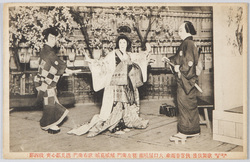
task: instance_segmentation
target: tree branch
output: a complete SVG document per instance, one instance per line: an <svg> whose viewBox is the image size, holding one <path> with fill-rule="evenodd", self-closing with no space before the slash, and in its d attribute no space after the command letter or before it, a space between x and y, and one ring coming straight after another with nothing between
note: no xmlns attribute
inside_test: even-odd
<svg viewBox="0 0 250 162"><path fill-rule="evenodd" d="M14 61L17 67L18 72L19 71L23 69L21 69L20 61L18 55L18 51L19 43L16 37L15 36L14 34L13 36L13 44L12 42L13 46L13 53Z"/></svg>
<svg viewBox="0 0 250 162"><path fill-rule="evenodd" d="M143 40L146 44L147 37L151 29L152 23L151 24L152 20L152 9L150 8L149 22L148 25L145 35Z"/></svg>
<svg viewBox="0 0 250 162"><path fill-rule="evenodd" d="M74 19L80 26L81 33L83 34L85 43L86 43L87 48L91 57L92 57L92 49L90 47L90 43L89 36L87 30L87 28L84 23L84 17L83 17L78 13L80 12L74 11L71 7L70 12L71 14Z"/></svg>
<svg viewBox="0 0 250 162"><path fill-rule="evenodd" d="M13 46L13 51L14 61L17 67L18 71L22 70L21 69L21 67L18 55L18 46L14 45L17 43L14 42L13 44L14 48Z"/></svg>
<svg viewBox="0 0 250 162"><path fill-rule="evenodd" d="M139 27L139 23L138 22L135 18L135 16L132 16L133 21L134 19L135 25L134 23L134 28L139 38L140 42L144 41L143 40Z"/></svg>

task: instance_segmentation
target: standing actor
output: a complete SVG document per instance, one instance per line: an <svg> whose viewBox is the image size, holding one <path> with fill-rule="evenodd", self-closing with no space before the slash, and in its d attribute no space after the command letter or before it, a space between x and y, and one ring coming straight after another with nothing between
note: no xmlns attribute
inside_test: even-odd
<svg viewBox="0 0 250 162"><path fill-rule="evenodd" d="M35 85L38 92L37 101L42 100L43 102L43 113L42 117L40 121L40 125L42 130L48 131L48 133L54 134L60 132L60 128L58 126L68 114L68 110L58 102L56 86L58 81L60 77L64 72L71 73L72 71L66 68L66 63L59 58L56 54L53 48L56 43L58 34L57 28L53 27L45 29L42 33L44 37L45 43L40 53L40 58L39 62L38 73L34 79Z"/></svg>
<svg viewBox="0 0 250 162"><path fill-rule="evenodd" d="M176 54L169 59L167 58L163 58L171 62L174 66L174 70L177 82L177 105L179 113L178 117L177 128L178 133L170 137L170 141L186 141L187 138L197 136L200 134L200 125L199 114L197 104L197 89L195 86L198 80L197 71L196 67L198 63L198 51L193 39L192 35L196 35L196 31L192 23L186 20L179 28L178 34L183 41L179 47Z"/></svg>

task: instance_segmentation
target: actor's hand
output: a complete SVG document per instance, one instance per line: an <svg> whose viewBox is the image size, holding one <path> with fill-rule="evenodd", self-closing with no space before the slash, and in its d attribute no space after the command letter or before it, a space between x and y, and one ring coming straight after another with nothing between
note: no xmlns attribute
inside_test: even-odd
<svg viewBox="0 0 250 162"><path fill-rule="evenodd" d="M162 60L162 62L170 62L170 59L166 57L163 57Z"/></svg>
<svg viewBox="0 0 250 162"><path fill-rule="evenodd" d="M179 71L178 73L178 77L181 78L181 72Z"/></svg>
<svg viewBox="0 0 250 162"><path fill-rule="evenodd" d="M93 60L89 58L91 57L88 56L88 54L84 53L85 59L85 61L90 62Z"/></svg>
<svg viewBox="0 0 250 162"><path fill-rule="evenodd" d="M134 63L129 59L128 59L124 61L127 65L132 65Z"/></svg>
<svg viewBox="0 0 250 162"><path fill-rule="evenodd" d="M74 73L72 72L74 71L67 68L65 69L65 73L70 74Z"/></svg>
<svg viewBox="0 0 250 162"><path fill-rule="evenodd" d="M180 65L175 65L174 68L175 72L179 72L180 71L179 67L180 69Z"/></svg>

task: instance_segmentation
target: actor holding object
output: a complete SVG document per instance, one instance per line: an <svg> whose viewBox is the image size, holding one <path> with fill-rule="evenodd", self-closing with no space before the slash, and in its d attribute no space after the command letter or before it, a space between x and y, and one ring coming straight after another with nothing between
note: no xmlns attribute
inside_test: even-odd
<svg viewBox="0 0 250 162"><path fill-rule="evenodd" d="M163 60L169 62L174 69L174 73L176 77L177 83L177 105L179 114L178 116L177 129L178 133L170 137L170 141L178 143L178 141L185 143L187 138L192 137L199 136L200 132L200 122L198 109L197 104L197 90L202 90L197 86L198 78L197 74L202 70L197 67L199 57L197 48L193 40L192 35L196 35L195 29L192 23L186 20L179 28L178 34L183 41L179 47L175 55L169 59L164 56Z"/></svg>

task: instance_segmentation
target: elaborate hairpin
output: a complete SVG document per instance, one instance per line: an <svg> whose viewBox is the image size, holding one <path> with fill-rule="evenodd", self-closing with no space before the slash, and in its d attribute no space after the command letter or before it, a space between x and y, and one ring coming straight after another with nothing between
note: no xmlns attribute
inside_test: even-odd
<svg viewBox="0 0 250 162"><path fill-rule="evenodd" d="M118 26L117 31L119 33L126 33L127 34L132 32L131 29L131 25L126 21L120 21L119 23L118 21L117 28Z"/></svg>
<svg viewBox="0 0 250 162"><path fill-rule="evenodd" d="M119 28L118 26L117 32L120 33L131 33L131 28L128 26L120 26Z"/></svg>

